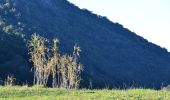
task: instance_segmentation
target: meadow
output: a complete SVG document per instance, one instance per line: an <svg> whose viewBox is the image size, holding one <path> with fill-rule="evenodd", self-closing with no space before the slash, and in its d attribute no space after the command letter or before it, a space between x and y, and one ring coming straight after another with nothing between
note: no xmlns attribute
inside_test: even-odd
<svg viewBox="0 0 170 100"><path fill-rule="evenodd" d="M1 86L0 89L0 100L170 100L170 93L169 91L161 90L157 91L159 90L141 89L137 89L119 90L115 89L111 90L106 89L98 90L90 90L86 89L74 90L70 90L55 88L46 88L35 86L31 87L25 86Z"/></svg>

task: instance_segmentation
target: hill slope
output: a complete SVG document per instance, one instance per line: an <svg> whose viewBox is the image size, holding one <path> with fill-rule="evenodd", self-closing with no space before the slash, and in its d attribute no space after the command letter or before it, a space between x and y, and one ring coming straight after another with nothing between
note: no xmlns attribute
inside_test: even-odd
<svg viewBox="0 0 170 100"><path fill-rule="evenodd" d="M107 84L111 87L115 86L119 87L134 86L150 87L160 88L162 84L166 85L170 83L170 61L170 54L165 50L154 44L148 42L148 41L125 28L120 24L109 21L106 17L102 17L94 14L86 10L81 10L77 7L65 0L13 0L13 5L20 14L20 18L16 20L23 23L23 28L22 32L26 37L30 35L35 32L40 33L40 34L49 38L58 37L60 41L61 50L66 52L71 53L73 45L77 42L81 47L82 51L81 56L81 61L85 67L83 80L82 85L88 87L89 85L89 80L92 80L93 86L97 88L98 87L105 87ZM22 79L22 78L25 73L22 73L21 68L18 66L8 62L9 61L3 61L4 63L8 63L12 65L17 72L12 71L7 68L1 71L9 72L15 75L18 79ZM30 79L31 74L29 69L26 54L26 50L23 55L19 55L25 60L20 62L22 62L22 66L25 70L24 72L30 73L30 76L24 77L26 81ZM6 18L7 22L16 25L15 16L10 16L1 15ZM0 67L3 67L3 64L0 64ZM17 58L13 58L14 62ZM24 46L25 43L23 42L22 46ZM18 75L18 72L21 73L22 74ZM0 58L1 61L4 58ZM5 52L7 55L8 51ZM12 43L14 45L18 45L13 43ZM14 52L16 50L13 48Z"/></svg>

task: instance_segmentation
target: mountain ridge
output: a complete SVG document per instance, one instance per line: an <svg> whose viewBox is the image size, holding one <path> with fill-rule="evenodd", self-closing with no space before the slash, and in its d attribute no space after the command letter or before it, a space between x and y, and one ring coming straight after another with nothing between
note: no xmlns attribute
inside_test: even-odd
<svg viewBox="0 0 170 100"><path fill-rule="evenodd" d="M169 65L170 53L168 53L166 49L162 49L161 47L147 41L147 40L133 32L125 28L121 25L117 23L113 23L105 17L94 14L87 10L81 10L76 6L66 0L28 0L30 1L24 0L14 0L14 6L21 14L19 21L24 24L23 31L24 35L29 37L32 33L36 32L50 39L54 37L58 37L60 41L61 52L64 51L68 53L71 53L73 45L78 42L82 50L80 61L82 62L85 67L83 75L82 87L89 87L89 80L92 80L94 88L105 87L107 84L111 87L125 87L125 83L127 87L134 86L138 87L161 88L162 83L167 86L170 82L168 78L170 70ZM22 76L17 74L16 72L10 72L15 74L19 80ZM21 66L32 66L28 62ZM14 18L9 16L5 19L9 20ZM32 79L28 76L27 76L26 80ZM15 68L20 69L16 65ZM29 70L25 70L28 72L31 74Z"/></svg>

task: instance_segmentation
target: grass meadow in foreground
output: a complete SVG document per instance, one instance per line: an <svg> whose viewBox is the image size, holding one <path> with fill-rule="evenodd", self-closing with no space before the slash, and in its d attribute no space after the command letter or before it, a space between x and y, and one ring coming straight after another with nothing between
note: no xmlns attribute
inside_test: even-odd
<svg viewBox="0 0 170 100"><path fill-rule="evenodd" d="M120 90L109 90L105 89L101 90L89 90L85 89L77 90L70 90L54 88L45 88L36 86L30 87L25 86L19 87L21 86L6 87L1 86L0 89L0 100L170 100L170 92L163 90L158 91L154 90L146 89L138 89Z"/></svg>

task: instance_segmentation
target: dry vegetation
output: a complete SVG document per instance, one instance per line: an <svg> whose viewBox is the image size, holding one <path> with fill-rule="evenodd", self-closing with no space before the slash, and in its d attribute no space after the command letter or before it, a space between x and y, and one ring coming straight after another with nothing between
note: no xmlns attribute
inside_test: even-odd
<svg viewBox="0 0 170 100"><path fill-rule="evenodd" d="M50 74L51 74L53 79L52 86L55 87L60 87L68 89L76 89L80 86L79 85L81 78L81 72L83 68L81 64L78 63L79 52L81 51L79 46L75 45L74 48L73 54L71 55L66 54L62 55L57 51L59 51L58 44L58 40L56 39L53 40L53 47L51 48L49 48L49 42L47 39L36 34L33 34L31 39L28 44L29 48L29 53L31 57L31 59L29 59L33 62L34 68L34 83L35 85L46 86Z"/></svg>
<svg viewBox="0 0 170 100"><path fill-rule="evenodd" d="M16 80L12 75L8 75L8 76L4 83L5 86L11 86L15 85L15 80Z"/></svg>

